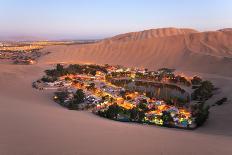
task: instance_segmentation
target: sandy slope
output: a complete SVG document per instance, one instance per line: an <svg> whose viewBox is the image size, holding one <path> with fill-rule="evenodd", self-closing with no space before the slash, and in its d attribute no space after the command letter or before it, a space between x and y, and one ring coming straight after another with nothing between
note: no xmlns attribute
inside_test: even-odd
<svg viewBox="0 0 232 155"><path fill-rule="evenodd" d="M94 44L65 46L55 46L44 49L46 51L54 52L40 61L46 63L51 62L58 62L62 61L67 62L84 62L117 64L121 64L131 66L140 66L152 69L156 69L162 67L169 67L187 71L201 72L228 76L232 76L231 68L227 66L232 66L232 31L228 30L207 32L198 32L193 30L185 29L165 28L167 29L158 29L124 34L113 37Z"/></svg>
<svg viewBox="0 0 232 155"><path fill-rule="evenodd" d="M232 150L231 146L232 140L231 134L232 128L223 121L220 124L211 124L211 118L206 126L194 131L189 131L141 125L131 124L116 122L100 118L90 113L86 112L69 111L52 102L51 98L52 92L40 92L31 88L31 81L41 76L43 69L49 67L42 64L31 66L25 66L5 65L1 64L0 77L0 96L1 100L0 109L0 120L1 124L0 133L0 155L25 155L38 154L40 155L63 154L67 155L72 154L97 154L102 155L117 154L163 154L184 154L213 154L217 155L220 154L227 155L231 154ZM215 128L220 125L223 130L219 130L215 133Z"/></svg>

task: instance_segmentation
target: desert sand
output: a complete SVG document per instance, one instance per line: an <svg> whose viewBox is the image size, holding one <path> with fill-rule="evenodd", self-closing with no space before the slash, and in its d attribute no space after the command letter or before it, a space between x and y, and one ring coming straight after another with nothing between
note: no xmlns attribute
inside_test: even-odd
<svg viewBox="0 0 232 155"><path fill-rule="evenodd" d="M43 49L52 53L40 61L44 63L56 63L57 61L70 62L70 63L77 62L84 62L106 64L104 63L115 64L120 64L128 66L132 66L145 67L149 69L158 69L162 67L168 67L186 71L198 72L214 74L226 76L232 76L231 70L229 66L232 66L232 30L223 30L207 32L198 32L195 30L187 29L166 28L162 29L156 29L139 32L136 32L119 35L108 39L106 39L94 44L65 46L53 46Z"/></svg>
<svg viewBox="0 0 232 155"><path fill-rule="evenodd" d="M108 155L131 154L135 155L148 154L159 154L164 155L169 154L176 155L197 154L208 155L218 154L229 155L232 153L232 117L231 92L232 80L232 76L231 72L227 73L232 65L231 56L231 50L216 49L216 53L212 54L213 50L206 51L209 53L204 53L204 48L195 53L189 50L186 51L194 55L186 55L182 53L186 50L179 50L184 47L183 42L185 37L189 35L197 36L206 35L201 33L190 30L176 32L170 30L157 37L154 32L146 34L152 38L138 38L134 40L122 41L113 41L114 39L108 39L95 44L85 45L55 46L49 47L43 50L53 52L42 58L37 64L28 66L18 65L0 64L0 120L1 124L0 129L0 154L3 155L52 155L50 154L63 155L81 154L86 155ZM218 93L212 98L212 102L224 95L230 99L229 103L221 106L217 106L210 109L210 117L204 126L192 131L177 129L172 129L161 127L117 122L98 117L87 111L70 111L58 105L52 101L52 92L46 91L39 91L32 88L31 83L42 76L45 69L51 67L53 63L78 63L83 62L119 64L131 66L142 66L152 68L158 68L163 65L175 67L180 71L186 74L199 74L204 78L212 80L217 87L221 88ZM225 32L219 31L217 32L206 32L207 36L218 32L225 40L230 39L227 43L217 40L217 44L213 44L210 46L218 46L222 44L231 45L231 35L224 34ZM173 42L180 42L176 39L180 39L182 43L168 47ZM205 61L196 66L196 62L200 59ZM190 58L185 63L183 58ZM216 64L212 64L207 61L215 62L217 60ZM207 44L212 39L206 39ZM176 64L179 60L182 63ZM196 45L200 42L196 40ZM191 42L188 46L193 46ZM226 62L223 61L226 56ZM192 57L193 61L189 60Z"/></svg>

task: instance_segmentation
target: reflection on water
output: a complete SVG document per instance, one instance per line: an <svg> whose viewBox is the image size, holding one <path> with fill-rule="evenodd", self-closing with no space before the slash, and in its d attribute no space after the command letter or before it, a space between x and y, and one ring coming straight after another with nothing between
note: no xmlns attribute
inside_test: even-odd
<svg viewBox="0 0 232 155"><path fill-rule="evenodd" d="M155 97L155 98L168 100L169 99L177 98L185 100L188 100L189 98L189 94L183 89L175 85L169 84L165 84L157 82L138 81L132 81L124 80L120 80L120 85L126 88L127 89L134 91L144 92L149 94L151 97ZM116 82L117 84L115 85L119 84L117 80L112 83Z"/></svg>

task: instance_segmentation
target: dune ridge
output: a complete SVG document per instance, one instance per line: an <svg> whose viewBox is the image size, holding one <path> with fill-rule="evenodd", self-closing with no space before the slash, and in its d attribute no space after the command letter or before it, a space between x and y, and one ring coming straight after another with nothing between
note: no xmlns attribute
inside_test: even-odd
<svg viewBox="0 0 232 155"><path fill-rule="evenodd" d="M106 40L117 41L127 41L138 40L154 38L167 37L169 36L182 35L193 33L197 33L198 31L196 30L187 28L179 29L171 27L169 28L164 28L154 29L146 30L138 32L132 32L118 35L114 37L108 39Z"/></svg>
<svg viewBox="0 0 232 155"><path fill-rule="evenodd" d="M232 76L231 69L227 66L232 66L232 35L230 30L223 30L204 32L199 32L195 30L189 29L166 28L164 29L155 29L138 32L134 32L115 36L116 37L109 38L93 44L61 46L54 46L48 47L42 50L51 52L53 53L43 58L40 62L52 62L56 63L61 61L69 63L77 62L81 62L118 64L129 66L145 67L151 69L157 69L161 67L167 67L174 68L185 71L190 71L222 75L225 76Z"/></svg>

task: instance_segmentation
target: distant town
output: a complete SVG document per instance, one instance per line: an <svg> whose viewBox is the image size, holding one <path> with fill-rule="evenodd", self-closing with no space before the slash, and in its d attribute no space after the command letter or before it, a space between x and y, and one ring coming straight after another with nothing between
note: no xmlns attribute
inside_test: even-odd
<svg viewBox="0 0 232 155"><path fill-rule="evenodd" d="M36 63L39 57L49 54L49 52L43 53L40 51L39 50L47 46L56 45L64 45L79 44L83 44L92 43L96 41L94 40L83 40L78 41L34 41L28 42L30 41L14 42L10 42L4 41L6 42L0 42L0 63L4 63L23 64L28 65Z"/></svg>

